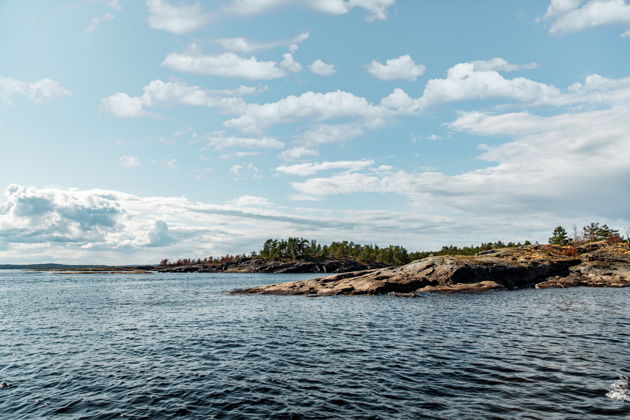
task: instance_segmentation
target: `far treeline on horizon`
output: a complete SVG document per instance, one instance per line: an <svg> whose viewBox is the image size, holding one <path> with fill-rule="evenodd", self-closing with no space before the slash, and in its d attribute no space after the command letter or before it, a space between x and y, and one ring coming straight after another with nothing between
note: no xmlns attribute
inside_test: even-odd
<svg viewBox="0 0 630 420"><path fill-rule="evenodd" d="M505 242L499 241L461 247L450 245L435 251L420 251L410 252L400 245L390 245L386 247L371 244L363 245L348 241L333 242L327 245L321 245L317 241L294 237L286 239L268 239L259 251L254 251L249 254L224 255L220 257L190 258L179 259L172 261L167 258L160 261L160 266L179 266L197 264L216 265L244 258L261 258L272 261L291 261L321 259L350 259L365 263L381 263L389 265L401 265L430 256L457 255L471 256L483 251L495 249L527 246L532 244L528 239L523 242ZM556 227L548 241L549 245L578 245L582 243L606 240L610 244L625 242L630 243L630 231L624 237L620 235L618 230L597 222L593 222L580 230L574 225L572 238L570 238L565 228L561 226Z"/></svg>

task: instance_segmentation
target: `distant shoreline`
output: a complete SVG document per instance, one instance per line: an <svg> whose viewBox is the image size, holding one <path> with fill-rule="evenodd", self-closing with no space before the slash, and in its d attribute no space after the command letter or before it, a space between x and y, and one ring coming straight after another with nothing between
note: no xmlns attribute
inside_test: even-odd
<svg viewBox="0 0 630 420"><path fill-rule="evenodd" d="M8 264L0 265L0 270L39 270L43 271L74 270L97 271L117 271L140 270L149 270L157 268L157 265L125 265L121 266L101 265L90 265L86 264L82 265L62 264L52 263L41 263L39 264Z"/></svg>

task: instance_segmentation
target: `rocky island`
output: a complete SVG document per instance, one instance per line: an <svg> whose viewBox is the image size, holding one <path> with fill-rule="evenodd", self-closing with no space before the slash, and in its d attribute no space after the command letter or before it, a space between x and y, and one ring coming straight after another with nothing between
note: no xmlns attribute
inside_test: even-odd
<svg viewBox="0 0 630 420"><path fill-rule="evenodd" d="M319 296L342 295L369 295L390 294L413 296L425 292L478 292L496 289L509 289L587 286L596 287L630 287L630 246L627 242L615 243L600 241L574 246L552 245L535 245L484 251L472 256L430 256L401 266L349 272L316 279L280 283L233 291L238 294L285 294Z"/></svg>

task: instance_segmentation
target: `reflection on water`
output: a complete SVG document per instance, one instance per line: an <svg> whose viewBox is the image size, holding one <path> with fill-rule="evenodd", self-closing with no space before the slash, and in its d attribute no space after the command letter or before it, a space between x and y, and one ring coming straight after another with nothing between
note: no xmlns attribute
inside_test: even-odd
<svg viewBox="0 0 630 420"><path fill-rule="evenodd" d="M11 386L0 388L0 418L27 418L63 415L70 418L161 417L187 414L200 417L309 418L482 418L624 418L630 411L621 376L630 374L630 289L594 289L530 290L472 295L427 295L414 300L390 297L350 297L312 298L285 296L231 296L224 291L267 283L311 277L307 275L206 274L106 275L70 275L0 271L0 382Z"/></svg>

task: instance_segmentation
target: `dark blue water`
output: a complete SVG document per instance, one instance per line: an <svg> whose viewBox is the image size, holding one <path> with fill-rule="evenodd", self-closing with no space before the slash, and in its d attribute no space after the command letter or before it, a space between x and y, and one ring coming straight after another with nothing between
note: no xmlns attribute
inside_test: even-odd
<svg viewBox="0 0 630 420"><path fill-rule="evenodd" d="M530 290L472 295L428 295L413 300L386 296L314 298L286 296L232 296L225 290L313 276L307 275L191 274L115 275L71 275L0 271L0 380L12 386L0 389L0 418L159 418L182 415L201 418L521 418L525 419L584 418L626 418L630 412L630 403L605 396L619 376L630 372L630 289L587 289Z"/></svg>

